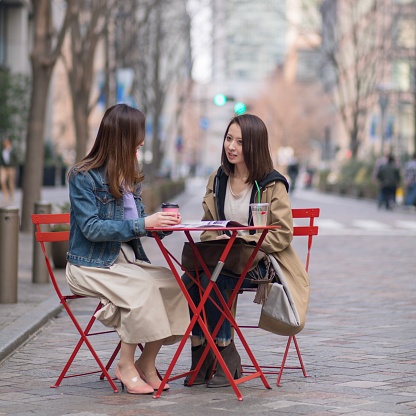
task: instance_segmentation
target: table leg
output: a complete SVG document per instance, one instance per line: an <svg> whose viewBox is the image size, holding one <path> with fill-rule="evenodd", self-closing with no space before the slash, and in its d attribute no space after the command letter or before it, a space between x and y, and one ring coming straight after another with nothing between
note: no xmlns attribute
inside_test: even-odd
<svg viewBox="0 0 416 416"><path fill-rule="evenodd" d="M169 377L181 353L191 331L197 320L206 337L208 343L207 348L211 347L218 361L224 370L236 394L239 401L244 400L232 377L205 323L200 316L200 314L213 287L216 287L214 282L211 280L197 308L195 306L174 266L168 253L156 232L152 232L152 233L160 248L163 254L190 306L194 315L170 364L156 393L153 398L159 398L165 385L169 381ZM194 380L198 371L202 364L203 360L208 352L208 350L206 350L200 360L195 371L192 381Z"/></svg>
<svg viewBox="0 0 416 416"><path fill-rule="evenodd" d="M196 308L189 295L167 251L156 232L151 232L155 239L185 296L194 315L180 344L163 379L159 388L153 398L159 398L164 387L170 379L170 375L181 353L191 331L197 320L205 335L208 343L199 361L189 382L190 387L211 347L239 401L244 400L237 386L239 384L246 381L260 376L266 388L271 388L267 382L261 369L257 363L243 335L231 313L230 308L236 295L265 237L267 230L264 230L252 254L249 259L245 268L233 292L228 304L224 300L218 288L215 283L216 277L218 277L220 270L213 279L208 269L203 261L189 232L185 232L197 258L210 281L201 299L200 304ZM214 339L222 323L225 318L227 318L236 331L257 372L241 378L235 381L220 353L215 343ZM217 325L212 334L210 334L205 322L200 315L209 296L213 289L218 297L222 306L222 310L217 306L221 311L223 315ZM222 254L219 263L221 267L224 262L226 257L238 233L234 231ZM189 374L189 372L172 378L176 379Z"/></svg>
<svg viewBox="0 0 416 416"><path fill-rule="evenodd" d="M260 237L252 254L249 258L245 267L227 303L226 303L217 286L213 287L221 304L222 308L216 307L223 313L212 333L212 337L215 338L224 319L227 318L237 333L246 351L256 370L256 372L249 375L250 376L243 377L236 382L237 384L259 376L266 388L271 388L266 379L252 352L247 343L230 310L234 300L237 295L243 281L267 233L267 230L263 230L262 234Z"/></svg>

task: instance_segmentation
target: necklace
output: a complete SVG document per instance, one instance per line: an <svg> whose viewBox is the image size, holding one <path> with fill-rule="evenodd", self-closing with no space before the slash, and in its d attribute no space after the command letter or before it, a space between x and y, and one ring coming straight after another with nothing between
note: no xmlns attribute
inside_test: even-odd
<svg viewBox="0 0 416 416"><path fill-rule="evenodd" d="M250 184L246 184L248 185L240 192L236 194L232 191L230 180L228 180L228 187L231 194L235 199L239 199L243 197L246 194L250 187Z"/></svg>

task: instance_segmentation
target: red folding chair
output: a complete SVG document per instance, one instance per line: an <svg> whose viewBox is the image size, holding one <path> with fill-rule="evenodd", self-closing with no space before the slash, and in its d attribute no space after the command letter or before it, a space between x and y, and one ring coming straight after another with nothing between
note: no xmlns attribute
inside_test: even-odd
<svg viewBox="0 0 416 416"><path fill-rule="evenodd" d="M301 369L305 377L309 377L306 373L296 338L296 336L288 336L288 339L282 362L280 366L259 366L263 369L265 369L264 374L278 374L277 382L277 386L281 386L280 382L284 369ZM292 215L294 219L309 219L309 225L295 225L293 232L294 236L303 236L307 237L307 252L305 268L308 272L312 242L312 237L318 234L318 226L314 226L314 219L320 216L320 208L309 208L305 209L292 209ZM294 367L285 365L289 350L292 341L293 341L299 362L300 365ZM250 368L253 366L242 364L242 373L251 373L243 369L246 368ZM239 325L240 328L257 328L257 326ZM254 289L243 289L242 292L251 291ZM275 369L281 369L278 371Z"/></svg>
<svg viewBox="0 0 416 416"><path fill-rule="evenodd" d="M119 392L112 378L108 372L120 349L120 342L119 342L105 367L87 337L95 335L99 335L116 332L113 330L98 332L90 332L91 329L96 319L94 315L102 306L100 301L84 331L81 327L70 308L67 300L80 299L85 298L84 296L72 295L64 296L59 287L45 249L45 242L60 241L67 241L69 238L69 231L60 231L52 232L48 230L42 231L40 225L51 224L68 224L70 221L70 213L62 214L36 214L32 215L32 221L36 226L36 239L41 245L44 254L47 267L53 285L61 303L69 315L72 321L80 334L80 338L77 344L56 383L50 387L54 388L59 386L63 378L68 378L97 373L101 373L100 380L106 377L115 393ZM81 347L85 343L99 366L100 370L77 374L65 375L74 360ZM142 350L142 345L138 345Z"/></svg>

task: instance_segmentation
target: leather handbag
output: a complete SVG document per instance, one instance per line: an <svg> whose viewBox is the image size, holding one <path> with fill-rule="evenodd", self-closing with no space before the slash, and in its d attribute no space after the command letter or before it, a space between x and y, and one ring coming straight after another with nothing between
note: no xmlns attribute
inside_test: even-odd
<svg viewBox="0 0 416 416"><path fill-rule="evenodd" d="M283 335L287 335L287 332L295 331L295 333L300 330L300 318L295 303L291 294L282 270L276 259L270 255L269 258L275 271L277 282L271 283L268 284L268 292L267 297L262 307L260 319L258 326L267 331Z"/></svg>
<svg viewBox="0 0 416 416"><path fill-rule="evenodd" d="M247 263L248 258L252 255L255 245L248 244L244 239L237 237L234 242L224 262L224 269L228 270L235 274L241 274ZM227 239L221 239L195 243L197 248L209 270L211 270L215 268L228 241ZM202 270L202 267L194 256L192 248L189 242L185 242L182 253L182 267L188 271ZM259 250L254 259L249 271L253 270L257 265L266 255L265 253Z"/></svg>

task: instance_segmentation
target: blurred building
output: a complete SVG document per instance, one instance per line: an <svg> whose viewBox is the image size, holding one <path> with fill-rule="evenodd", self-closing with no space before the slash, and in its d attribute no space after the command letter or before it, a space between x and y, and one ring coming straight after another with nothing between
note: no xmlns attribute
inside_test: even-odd
<svg viewBox="0 0 416 416"><path fill-rule="evenodd" d="M161 154L167 155L164 169L169 170L178 162L176 151L181 149L181 126L178 120L182 111L182 102L186 94L190 78L191 60L189 26L189 18L186 8L186 0L172 0L163 3L152 0L138 2L117 2L106 26L107 33L101 35L94 59L93 84L90 96L92 111L89 118L89 148L96 135L99 123L107 105L123 102L136 106L146 113L147 120L146 155L143 155L143 162L153 160L152 144L155 136L161 141ZM33 22L30 2L20 0L0 0L0 69L31 76L30 54L33 44ZM50 142L69 164L73 163L75 155L76 132L74 128L72 99L64 60L60 58L55 66L49 91L47 118L45 125L45 142ZM66 9L64 1L52 1L54 18L58 25ZM66 37L62 50L67 67L72 67L70 36ZM90 19L87 1L86 9L81 11L80 19L86 28ZM109 90L104 91L104 74L107 67L111 85ZM135 13L125 12L128 7L135 7ZM134 25L133 21L141 21L142 25Z"/></svg>
<svg viewBox="0 0 416 416"><path fill-rule="evenodd" d="M325 138L327 134L326 122L333 117L333 109L324 93L320 83L320 74L321 70L320 59L322 17L319 11L320 0L294 0L286 3L287 32L286 39L287 45L284 65L282 69L284 82L289 88L288 92L290 97L292 91L297 93L303 106L293 116L292 125L286 126L291 133L289 140L279 140L277 154L277 160L280 170L285 172L294 154L299 159L303 168L320 165L325 155ZM287 114L294 110L289 101L287 107ZM281 76L277 70L275 76ZM275 130L279 130L279 126L275 126Z"/></svg>
<svg viewBox="0 0 416 416"><path fill-rule="evenodd" d="M415 97L416 93L416 0L390 0L385 10L389 37L391 41L385 61L385 82L387 91L383 92L386 96L385 132L386 140L396 155L401 156L408 154L413 154L416 150L416 101Z"/></svg>
<svg viewBox="0 0 416 416"><path fill-rule="evenodd" d="M31 17L28 2L24 1L9 0L0 2L0 93L0 142L7 135L10 139L20 162L24 154L26 134L26 116L29 105L28 81L31 71L29 56L31 45ZM20 171L18 171L17 182L20 183Z"/></svg>
<svg viewBox="0 0 416 416"><path fill-rule="evenodd" d="M388 149L398 156L405 156L415 151L416 0L328 0L260 1L212 0L212 64L210 81L196 87L195 99L198 103L199 120L202 126L199 133L202 154L199 160L203 172L213 171L219 164L224 129L235 112L235 104L240 102L246 105L247 111L255 110L265 120L271 133L272 149L293 145L304 152L300 157L313 159L312 164L331 169L352 156L369 159ZM279 138L278 117L282 118L282 108L263 105L263 109L252 104L268 97L269 104L273 99L272 94L287 95L287 115L295 106L290 100L290 89L278 79L283 75L286 82L305 89L305 102L311 99L306 91L319 82L325 94L318 92L314 111L298 111L297 118L304 128L303 132L286 126L288 131L283 139ZM222 94L228 99L222 106L215 105L213 101L216 94Z"/></svg>
<svg viewBox="0 0 416 416"><path fill-rule="evenodd" d="M253 80L262 81L273 71L276 66L283 63L286 52L286 29L287 25L286 16L286 1L276 0L272 3L266 0L260 0L253 2L237 0L212 0L212 6L213 26L212 30L213 80L228 79Z"/></svg>
<svg viewBox="0 0 416 416"><path fill-rule="evenodd" d="M319 50L321 42L321 17L319 13L319 0L309 0L306 2L303 0L295 0L287 3L287 41L284 68L285 78L292 81L307 82L314 82L318 79L319 67Z"/></svg>
<svg viewBox="0 0 416 416"><path fill-rule="evenodd" d="M217 168L220 163L223 136L227 125L232 116L244 106L250 112L250 102L256 98L265 81L274 71L277 66L283 64L287 48L286 41L286 1L278 0L271 2L267 0L259 0L255 2L232 0L212 0L211 5L211 24L212 42L210 49L211 57L211 79L202 85L196 85L194 99L198 104L200 117L199 121L200 127L198 148L202 150L198 159L199 173L206 174ZM214 104L214 98L219 95L225 96L226 100L222 105Z"/></svg>
<svg viewBox="0 0 416 416"><path fill-rule="evenodd" d="M31 49L30 16L28 2L20 0L2 0L0 3L0 68L10 71L13 73L30 74L30 68L29 53Z"/></svg>
<svg viewBox="0 0 416 416"><path fill-rule="evenodd" d="M318 125L320 120L308 111L292 107L292 98L289 93L296 91L298 97L302 97L302 86L311 90L319 81L319 64L321 17L318 6L319 0L293 0L289 2L282 0L259 0L255 2L232 0L213 0L211 12L212 42L210 49L212 60L211 77L209 81L195 86L194 100L198 103L200 125L199 146L202 150L198 162L201 173L208 174L219 165L224 132L229 121L242 107L247 112L253 112L261 117L268 127L272 152L276 167L282 169L279 149L292 147L291 152L316 166L321 155L325 132L325 126L315 128L309 124L312 117ZM292 120L283 128L281 120L287 121L289 113L297 114L298 119ZM292 122L304 126L302 133L289 128ZM319 98L305 106L316 107L320 104ZM322 113L328 113L328 101ZM286 91L280 90L283 83ZM305 97L312 94L305 91ZM214 97L220 97L215 104Z"/></svg>
<svg viewBox="0 0 416 416"><path fill-rule="evenodd" d="M414 112L415 104L416 0L377 0L373 1L345 0L324 0L320 8L322 16L321 78L328 94L332 97L339 115L334 124L328 126L328 140L331 151L336 153L337 162L342 162L353 154L360 158L368 158L372 155L376 156L386 151L391 151L397 156L403 156L413 153L415 149L415 121Z"/></svg>

